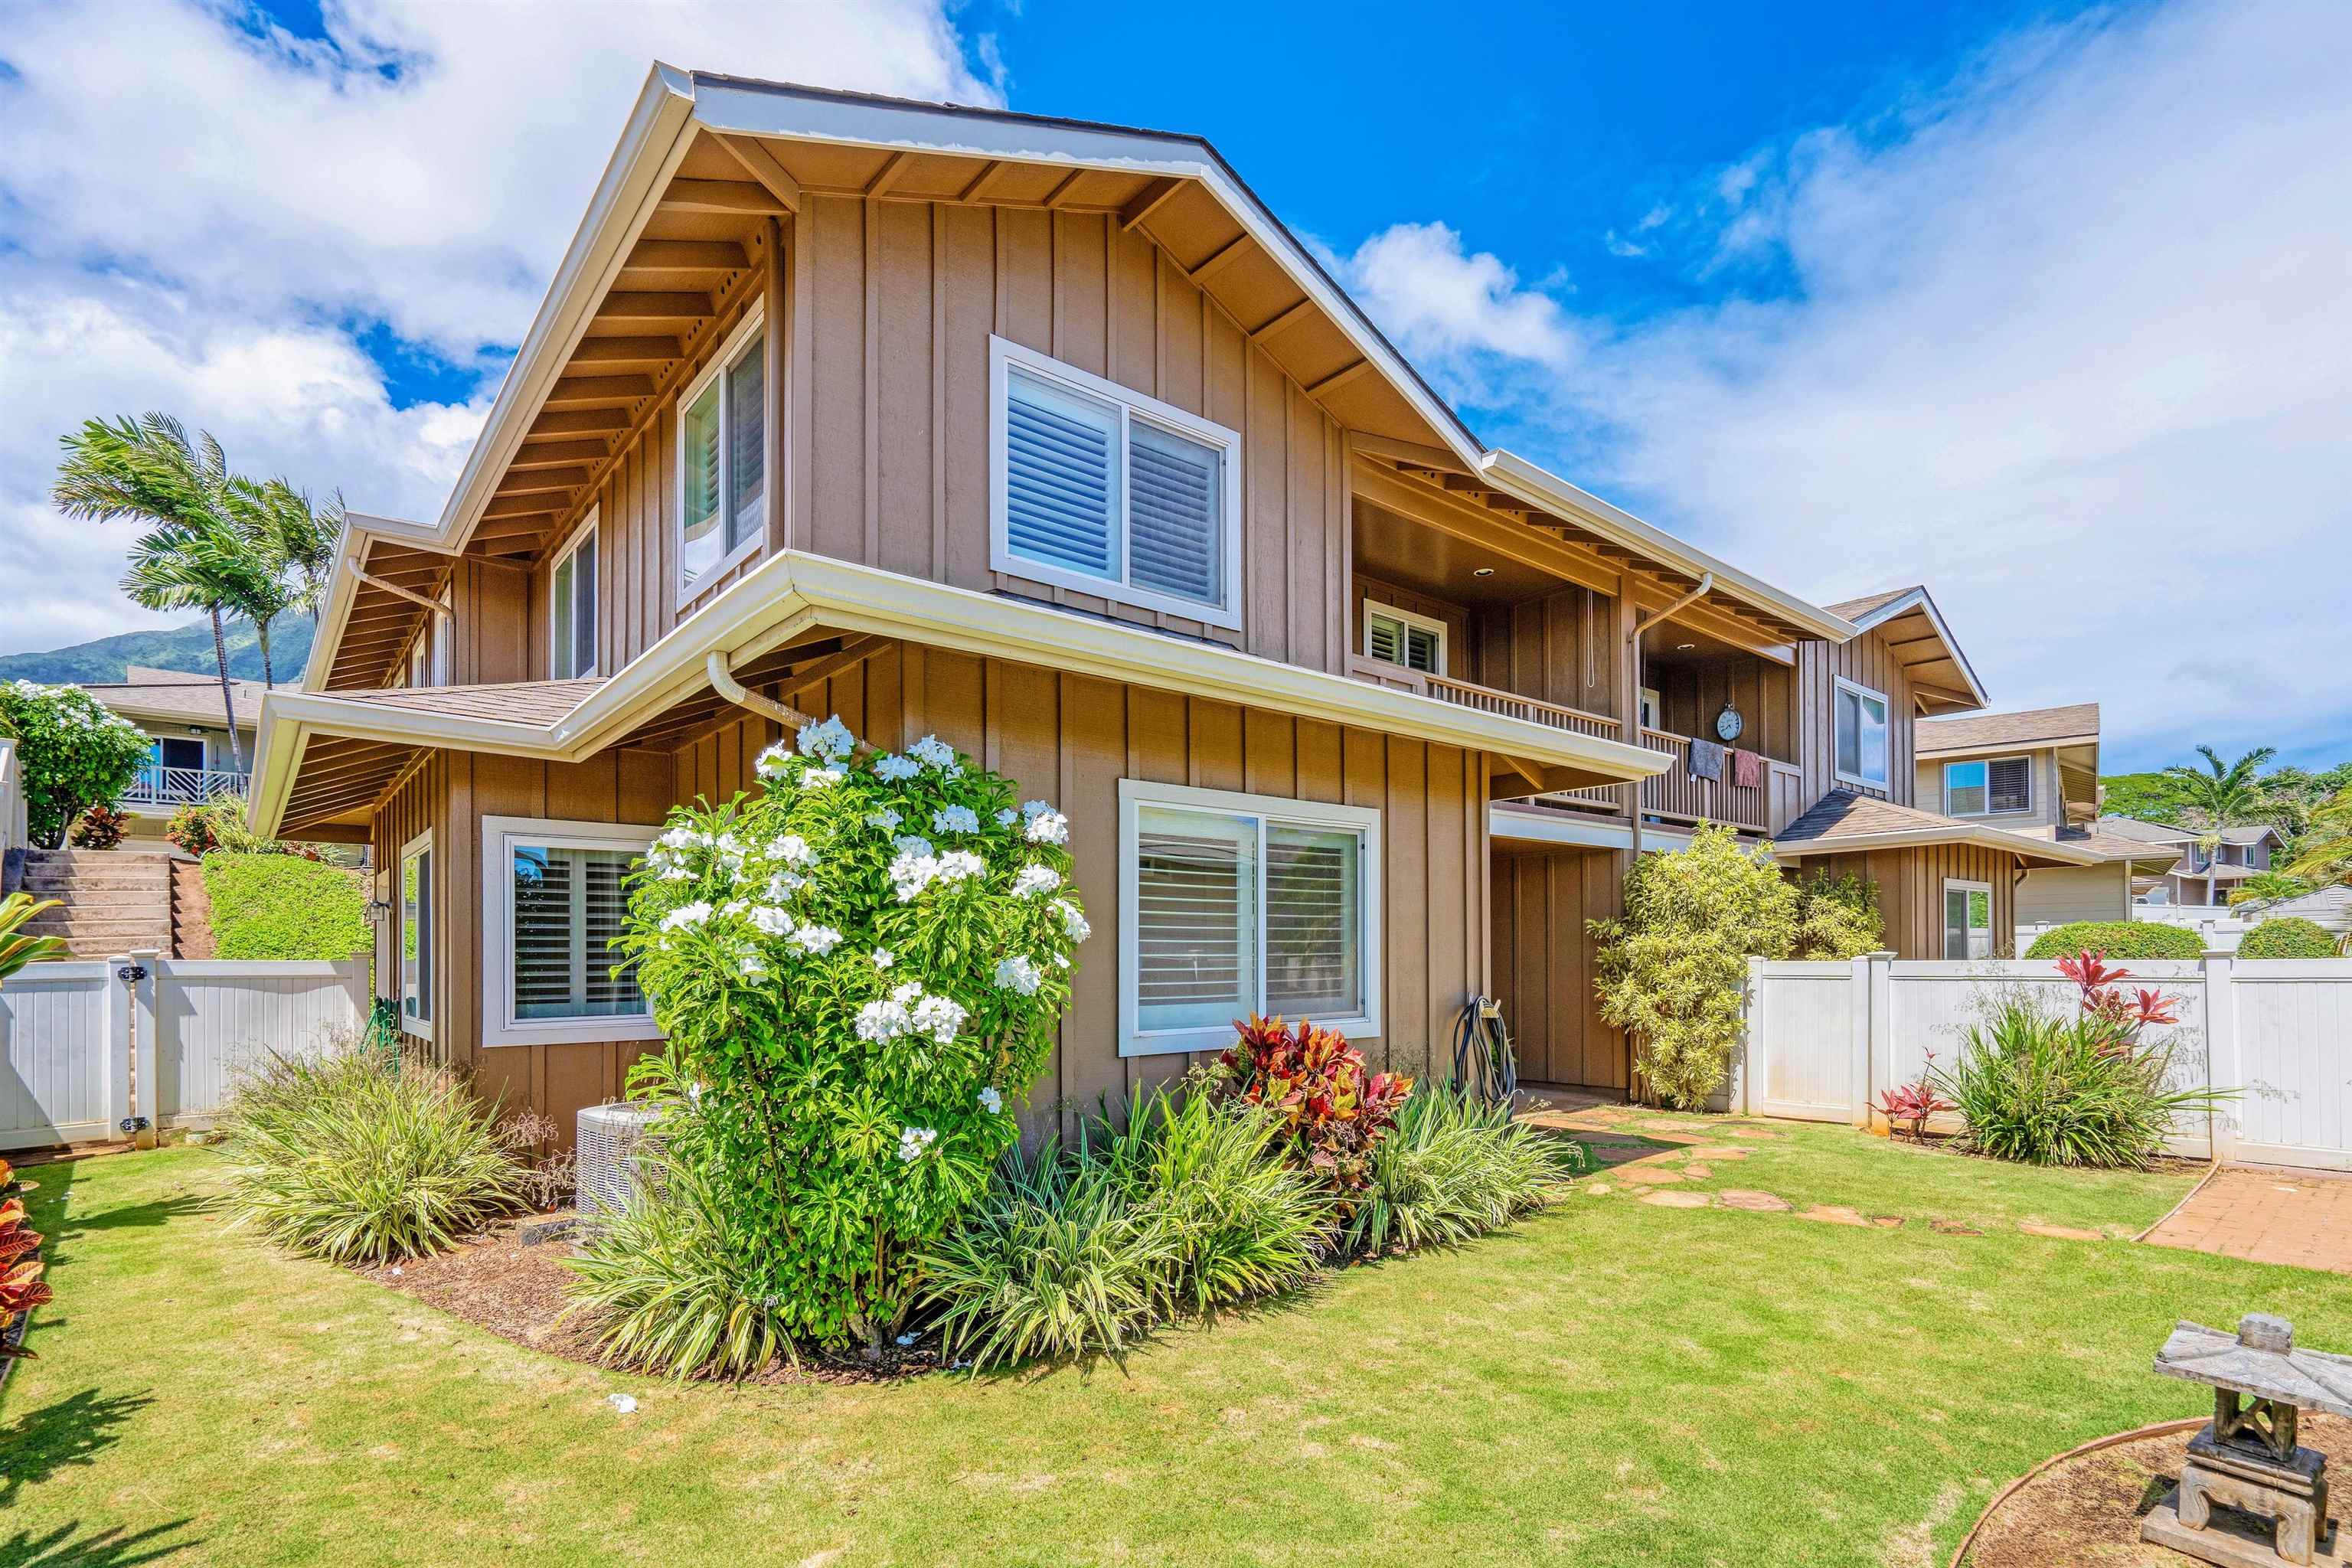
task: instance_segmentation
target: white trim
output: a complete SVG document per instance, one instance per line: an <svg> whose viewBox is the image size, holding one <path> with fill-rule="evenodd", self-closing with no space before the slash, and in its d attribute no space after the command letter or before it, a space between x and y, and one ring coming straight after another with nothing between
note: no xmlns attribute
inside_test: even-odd
<svg viewBox="0 0 2352 1568"><path fill-rule="evenodd" d="M510 859L517 842L551 847L645 850L662 829L656 825L615 824L501 816L482 816L482 1043L484 1047L653 1040L664 1037L649 1014L520 1021L512 1016L513 882Z"/></svg>
<svg viewBox="0 0 2352 1568"><path fill-rule="evenodd" d="M1070 588L1129 605L1237 631L1241 628L1242 439L1239 432L993 333L990 336L990 552L992 570L1012 576ZM1120 578L1100 577L1013 554L1009 541L1007 401L1012 366L1091 400L1112 405L1120 412L1116 527L1120 542ZM1222 452L1222 494L1220 498L1220 603L1212 605L1141 587L1131 584L1126 497L1129 466L1127 427L1138 417Z"/></svg>
<svg viewBox="0 0 2352 1568"><path fill-rule="evenodd" d="M1948 894L1956 889L1968 893L1981 893L1985 896L1987 910L1986 939L1988 951L1983 958L1991 958L1995 930L1995 904L1991 884L1979 881L1947 878L1942 880L1942 897L1939 900L1939 945L1948 949L1950 931L1948 921ZM1970 924L1963 930L1964 946L1975 928ZM1962 962L1980 962L1977 954L1963 954ZM1951 962L1948 951L1945 961Z"/></svg>
<svg viewBox="0 0 2352 1568"><path fill-rule="evenodd" d="M1660 688L1642 685L1637 691L1637 709L1640 728L1655 731L1663 729L1663 697Z"/></svg>
<svg viewBox="0 0 2352 1568"><path fill-rule="evenodd" d="M1958 818L1990 818L2028 816L2033 813L2040 792L2036 781L2035 752L2005 752L1998 754L1950 758L1942 762L1942 814ZM1998 762L2017 761L2026 763L2027 804L2021 807L1995 810L1992 805L1990 768ZM1986 771L1984 786L1986 807L1982 812L1959 813L1951 805L1952 787L1949 775L1954 767L1982 766Z"/></svg>
<svg viewBox="0 0 2352 1568"><path fill-rule="evenodd" d="M1139 879L1136 872L1139 808L1148 805L1257 818L1260 839L1259 974L1253 1008L1262 1011L1265 1003L1264 841L1265 824L1276 822L1355 831L1363 836L1358 878L1360 961L1365 1010L1353 1017L1314 1019L1317 1024L1356 1039L1381 1034L1383 994L1381 814L1378 809L1123 779L1118 782L1118 863L1120 922L1118 940L1118 1051L1123 1058L1219 1048L1232 1042L1232 1026L1149 1031L1139 1028L1139 999L1137 993Z"/></svg>
<svg viewBox="0 0 2352 1568"><path fill-rule="evenodd" d="M1865 789L1890 791L1895 769L1893 705L1887 694L1841 676L1834 676L1833 680L1832 756L1833 769L1838 781ZM1836 690L1851 690L1859 696L1876 700L1881 708L1885 739L1885 775L1875 779L1858 773L1849 773L1837 765L1837 735L1838 715L1834 694ZM1857 733L1857 758L1863 754L1862 737Z"/></svg>
<svg viewBox="0 0 2352 1568"><path fill-rule="evenodd" d="M1508 802L1491 802L1487 811L1489 837L1515 841L1629 850L1633 846L1631 829L1619 819L1585 816L1550 808L1518 805ZM1675 852L1690 847L1691 834L1646 823L1641 838L1643 851Z"/></svg>
<svg viewBox="0 0 2352 1568"><path fill-rule="evenodd" d="M1376 616L1385 616L1406 627L1417 627L1433 634L1436 645L1436 663L1433 670L1427 672L1442 677L1447 675L1449 629L1444 621L1403 608L1390 602L1375 599L1368 595L1362 605L1361 640L1365 657L1371 658L1371 620Z"/></svg>
<svg viewBox="0 0 2352 1568"><path fill-rule="evenodd" d="M685 581L684 542L687 466L683 459L683 422L689 409L739 356L746 342L761 331L765 324L765 300L756 298L709 361L673 402L669 412L671 446L676 474L672 499L671 544L677 555L678 574L673 584L676 607L681 611L709 595L730 570L763 546L767 533L763 522L706 570L698 586ZM768 435L776 418L776 389L763 384L762 388L761 497L771 497L777 477L767 472ZM728 467L732 447L731 406L723 383L719 396L722 469ZM733 500L727 490L732 474L722 473L719 525L721 539L733 521Z"/></svg>
<svg viewBox="0 0 2352 1568"><path fill-rule="evenodd" d="M1854 617L1852 623L1858 634L1866 632L1918 606L1948 652L1956 668L1960 671L1979 708L1989 705L1990 699L1967 658L1941 616L1940 611L1924 586L1914 586L1886 603Z"/></svg>
<svg viewBox="0 0 2352 1568"><path fill-rule="evenodd" d="M554 598L556 573L565 561L575 556L583 540L599 533L601 505L592 505L578 527L548 557L547 574L548 610L548 666L551 679L588 679L597 675L603 651L597 605L592 603L591 626L597 642L587 669L558 671L555 663L558 615ZM597 598L602 598L604 574L600 536L595 592ZM565 606L562 616L577 626L572 607ZM572 589L578 593L576 563Z"/></svg>
<svg viewBox="0 0 2352 1568"><path fill-rule="evenodd" d="M394 998L401 1032L428 1042L434 1040L434 991L441 967L435 951L441 932L435 912L435 895L440 878L432 829L427 827L401 846L394 871L394 916L393 968ZM423 930L418 945L421 969L419 997L423 1012L414 1017L406 1011L407 991L404 970L406 930L406 877L409 861L419 854L426 856L425 882L419 905Z"/></svg>
<svg viewBox="0 0 2352 1568"><path fill-rule="evenodd" d="M1982 825L1968 819L1953 819L1948 824L1861 834L1841 834L1832 837L1772 841L1776 856L1785 859L1866 852L1870 850L1966 844L2059 865L2078 866L2099 864L2105 857L2074 845Z"/></svg>

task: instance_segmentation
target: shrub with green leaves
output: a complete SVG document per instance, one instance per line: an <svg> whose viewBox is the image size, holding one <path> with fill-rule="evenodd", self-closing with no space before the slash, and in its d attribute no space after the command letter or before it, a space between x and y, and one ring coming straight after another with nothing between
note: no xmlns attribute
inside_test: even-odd
<svg viewBox="0 0 2352 1568"><path fill-rule="evenodd" d="M996 1161L1018 1138L1011 1107L1046 1063L1069 990L1071 954L1088 929L1071 886L1066 819L1045 801L1019 802L1010 783L928 735L899 753L853 756L854 739L835 717L761 754L761 797L678 809L633 879L626 930L618 942L673 1048L676 1074L700 1106L695 1121L763 1300L772 1297L783 1331L827 1345L877 1341L904 1317L918 1281L914 1256L982 1195Z"/></svg>
<svg viewBox="0 0 2352 1568"><path fill-rule="evenodd" d="M2064 958L2090 952L2115 960L2200 959L2204 951L2203 938L2194 930L2157 921L2080 921L2061 925L2041 934L2030 945L2024 956L2035 960Z"/></svg>
<svg viewBox="0 0 2352 1568"><path fill-rule="evenodd" d="M1790 957L1803 961L1846 961L1882 949L1884 942L1884 921L1875 883L1851 872L1834 874L1818 868L1795 880L1798 900Z"/></svg>
<svg viewBox="0 0 2352 1568"><path fill-rule="evenodd" d="M151 740L132 723L110 711L83 689L70 686L47 686L23 679L0 683L0 734L15 737L26 800L28 835L39 845L58 847L68 825L93 805L114 801L132 784L151 751Z"/></svg>
<svg viewBox="0 0 2352 1568"><path fill-rule="evenodd" d="M210 923L221 960L342 960L369 949L374 937L365 915L365 891L359 873L318 861L271 853L240 854L216 850L202 858L201 872L211 908Z"/></svg>
<svg viewBox="0 0 2352 1568"><path fill-rule="evenodd" d="M419 1056L365 1050L350 1039L331 1041L321 1053L289 1056L271 1051L242 1071L223 1120L230 1171L225 1204L234 1217L297 1252L338 1261L376 1265L441 1250L488 1222L522 1208L526 1180L514 1142L456 1072Z"/></svg>
<svg viewBox="0 0 2352 1568"><path fill-rule="evenodd" d="M1371 1256L1459 1243L1500 1227L1560 1196L1586 1158L1581 1144L1548 1135L1514 1117L1508 1105L1490 1106L1454 1085L1440 1083L1422 1087L1405 1102L1393 1128L1372 1154L1370 1185L1358 1198L1343 1238L1348 1251Z"/></svg>
<svg viewBox="0 0 2352 1568"><path fill-rule="evenodd" d="M2243 936L2236 951L2237 958L2253 960L2295 959L2322 959L2336 957L2341 951L2338 939L2315 921L2300 917L2276 917L2263 920Z"/></svg>
<svg viewBox="0 0 2352 1568"><path fill-rule="evenodd" d="M1799 896L1765 851L1744 850L1731 827L1702 823L1685 850L1642 855L1626 876L1623 916L1588 922L1596 942L1596 984L1604 1019L1633 1035L1638 1065L1650 1089L1670 1107L1696 1110L1725 1079L1732 1047L1738 1037L1748 956L1783 959L1793 942Z"/></svg>
<svg viewBox="0 0 2352 1568"><path fill-rule="evenodd" d="M1932 1079L1965 1119L1967 1142L1975 1150L1993 1157L2040 1165L2140 1167L2161 1150L2176 1116L2214 1109L2227 1092L2169 1087L2170 1048L2119 1042L2113 1022L2092 1012L2072 1018L2053 1017L2021 997L2003 998L1984 1023L1970 1027L1955 1066Z"/></svg>

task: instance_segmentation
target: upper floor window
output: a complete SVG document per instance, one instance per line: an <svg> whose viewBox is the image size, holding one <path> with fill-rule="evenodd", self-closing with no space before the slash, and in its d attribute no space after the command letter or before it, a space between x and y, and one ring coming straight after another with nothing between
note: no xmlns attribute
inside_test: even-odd
<svg viewBox="0 0 2352 1568"><path fill-rule="evenodd" d="M1236 432L1006 341L992 337L992 565L995 570L1238 630L1240 437Z"/></svg>
<svg viewBox="0 0 2352 1568"><path fill-rule="evenodd" d="M598 518L594 510L557 557L550 574L550 679L570 679L596 674L598 659L596 616L598 565Z"/></svg>
<svg viewBox="0 0 2352 1568"><path fill-rule="evenodd" d="M2022 813L2032 810L2032 764L2029 757L2011 757L1946 763L1944 773L1945 814L1955 816Z"/></svg>
<svg viewBox="0 0 2352 1568"><path fill-rule="evenodd" d="M1399 665L1422 673L1443 676L1445 672L1446 628L1442 621L1369 600L1364 605L1363 646L1368 658Z"/></svg>
<svg viewBox="0 0 2352 1568"><path fill-rule="evenodd" d="M679 485L678 595L682 605L757 546L763 536L767 397L762 311L754 307L680 397L677 406Z"/></svg>
<svg viewBox="0 0 2352 1568"><path fill-rule="evenodd" d="M1889 706L1885 695L1838 677L1834 687L1835 767L1840 781L1870 788L1886 789L1889 782Z"/></svg>

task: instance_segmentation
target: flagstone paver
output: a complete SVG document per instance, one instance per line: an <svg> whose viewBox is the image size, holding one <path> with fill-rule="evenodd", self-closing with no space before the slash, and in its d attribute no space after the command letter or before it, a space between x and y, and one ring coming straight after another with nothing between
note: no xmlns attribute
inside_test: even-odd
<svg viewBox="0 0 2352 1568"><path fill-rule="evenodd" d="M1787 1200L1768 1192L1729 1188L1717 1194L1726 1207L1750 1212L1788 1212L1793 1207Z"/></svg>
<svg viewBox="0 0 2352 1568"><path fill-rule="evenodd" d="M1706 1194L1665 1190L1645 1193L1641 1199L1643 1204L1675 1208L1701 1208L1708 1206L1709 1199Z"/></svg>
<svg viewBox="0 0 2352 1568"><path fill-rule="evenodd" d="M1857 1211L1846 1205L1821 1205L1801 1212L1797 1217L1823 1223L1859 1227L1868 1226L1869 1222Z"/></svg>
<svg viewBox="0 0 2352 1568"><path fill-rule="evenodd" d="M1751 1152L1742 1148L1725 1146L1705 1146L1692 1149L1691 1153L1694 1158L1716 1161L1730 1161L1744 1160Z"/></svg>
<svg viewBox="0 0 2352 1568"><path fill-rule="evenodd" d="M2256 1261L2291 1265L2352 1274L2352 1177L2312 1172L2232 1166L2221 1171L2147 1238L2153 1245L2200 1250Z"/></svg>
<svg viewBox="0 0 2352 1568"><path fill-rule="evenodd" d="M1713 1173L1711 1168L1705 1164L1694 1162L1685 1164L1682 1168L1684 1175L1694 1180L1703 1180L1711 1177Z"/></svg>
<svg viewBox="0 0 2352 1568"><path fill-rule="evenodd" d="M1681 1171L1664 1166L1643 1164L1624 1167L1616 1172L1621 1180L1654 1184L1679 1184L1686 1179Z"/></svg>

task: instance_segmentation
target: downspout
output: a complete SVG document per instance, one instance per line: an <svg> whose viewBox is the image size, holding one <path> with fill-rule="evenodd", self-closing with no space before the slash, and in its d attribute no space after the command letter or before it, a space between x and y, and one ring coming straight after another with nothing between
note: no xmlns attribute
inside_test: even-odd
<svg viewBox="0 0 2352 1568"><path fill-rule="evenodd" d="M706 672L715 692L724 700L772 720L793 732L819 721L814 716L747 689L733 675L729 655L714 648L706 657ZM860 740L854 754L864 754L875 752L876 748Z"/></svg>
<svg viewBox="0 0 2352 1568"><path fill-rule="evenodd" d="M1638 706L1642 679L1642 638L1648 627L1675 615L1710 592L1715 580L1712 571L1705 573L1696 586L1662 608L1639 616L1626 636L1633 679L1636 739L1638 744ZM1644 781L1636 780L1628 784L1631 824L1631 856L1636 863L1642 852L1642 810L1640 798Z"/></svg>

